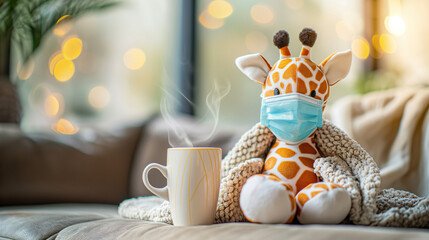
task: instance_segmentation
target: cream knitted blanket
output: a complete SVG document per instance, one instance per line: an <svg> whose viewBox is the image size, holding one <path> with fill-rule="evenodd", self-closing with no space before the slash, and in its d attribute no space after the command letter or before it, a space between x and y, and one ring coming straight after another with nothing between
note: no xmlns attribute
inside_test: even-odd
<svg viewBox="0 0 429 240"><path fill-rule="evenodd" d="M316 160L314 164L316 174L322 180L342 185L350 194L352 201L352 207L345 223L365 225L401 227L420 227L429 228L429 198L421 198L411 193L393 189L380 190L380 171L373 159L361 146L344 132L328 121L324 121L324 125L316 131L316 142L322 157ZM218 223L246 221L239 206L239 199L241 188L249 177L262 171L263 161L275 138L269 129L257 123L253 128L243 135L239 141L222 162L222 178L215 222ZM118 210L121 217L172 223L168 201L160 202L159 199L141 197L143 198L129 199L121 203Z"/></svg>

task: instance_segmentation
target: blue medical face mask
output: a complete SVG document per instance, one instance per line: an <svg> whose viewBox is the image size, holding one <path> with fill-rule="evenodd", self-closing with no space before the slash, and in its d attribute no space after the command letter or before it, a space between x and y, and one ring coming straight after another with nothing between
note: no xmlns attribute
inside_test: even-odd
<svg viewBox="0 0 429 240"><path fill-rule="evenodd" d="M277 138L291 144L299 143L313 133L317 127L322 127L323 123L322 115L323 103L322 101L299 93L290 93L292 94L281 95L265 98L262 100L261 113L261 124L269 128Z"/></svg>

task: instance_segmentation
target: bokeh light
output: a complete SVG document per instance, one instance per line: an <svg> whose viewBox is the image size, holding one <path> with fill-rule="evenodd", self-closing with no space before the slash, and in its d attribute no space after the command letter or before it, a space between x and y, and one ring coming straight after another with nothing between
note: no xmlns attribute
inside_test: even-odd
<svg viewBox="0 0 429 240"><path fill-rule="evenodd" d="M102 86L97 86L93 88L92 88L88 96L88 100L91 106L97 109L103 108L109 103L110 99L110 94L107 89Z"/></svg>
<svg viewBox="0 0 429 240"><path fill-rule="evenodd" d="M368 42L365 38L361 37L358 38L353 40L352 45L352 51L355 56L361 59L365 59L369 56L370 50L370 46Z"/></svg>
<svg viewBox="0 0 429 240"><path fill-rule="evenodd" d="M77 133L79 130L80 129L69 121L63 118L60 118L58 121L52 128L55 131L62 134L71 135Z"/></svg>
<svg viewBox="0 0 429 240"><path fill-rule="evenodd" d="M141 49L137 48L134 48L130 49L125 53L123 58L124 62L124 64L127 68L132 70L136 70L142 67L144 64L146 60L146 56L144 52Z"/></svg>
<svg viewBox="0 0 429 240"><path fill-rule="evenodd" d="M374 34L372 38L372 44L375 50L376 51L380 53L384 52L383 51L381 48L380 43L379 41L380 37L378 34Z"/></svg>
<svg viewBox="0 0 429 240"><path fill-rule="evenodd" d="M387 34L381 34L380 39L380 46L383 51L390 54L395 52L397 48L397 45L395 40L391 35Z"/></svg>
<svg viewBox="0 0 429 240"><path fill-rule="evenodd" d="M58 36L63 36L68 32L69 32L72 27L71 21L70 21L72 17L69 15L65 15L58 19L58 20L53 30L53 33Z"/></svg>
<svg viewBox="0 0 429 240"><path fill-rule="evenodd" d="M76 59L81 54L82 48L82 40L77 37L71 37L64 42L62 46L62 52L65 59L70 60Z"/></svg>
<svg viewBox="0 0 429 240"><path fill-rule="evenodd" d="M56 24L57 24L66 19L72 16L68 15L65 15L61 17L57 20Z"/></svg>
<svg viewBox="0 0 429 240"><path fill-rule="evenodd" d="M210 15L216 18L225 18L229 16L233 13L233 9L230 3L224 0L213 0L208 6L207 10Z"/></svg>
<svg viewBox="0 0 429 240"><path fill-rule="evenodd" d="M405 31L405 24L403 19L399 16L387 16L385 19L385 26L388 31L393 34L399 36L403 35Z"/></svg>
<svg viewBox="0 0 429 240"><path fill-rule="evenodd" d="M208 11L203 11L200 15L198 21L199 19L199 23L206 28L211 29L217 29L223 26L224 22L223 19L217 18L214 17L209 14Z"/></svg>
<svg viewBox="0 0 429 240"><path fill-rule="evenodd" d="M17 66L17 70L18 78L21 80L25 80L29 78L32 74L34 70L35 65L34 61L31 57L27 59L27 60L23 67L21 62L18 62Z"/></svg>
<svg viewBox="0 0 429 240"><path fill-rule="evenodd" d="M58 81L63 82L70 80L74 74L75 70L75 67L73 62L69 60L65 59L61 59L55 64L53 72L55 77Z"/></svg>
<svg viewBox="0 0 429 240"><path fill-rule="evenodd" d="M268 6L260 4L252 6L250 14L251 14L252 19L256 22L265 24L268 23L269 23L273 20L274 16L273 11Z"/></svg>
<svg viewBox="0 0 429 240"><path fill-rule="evenodd" d="M48 117L52 117L59 116L62 112L63 106L63 99L61 95L57 93L58 94L51 94L47 96L44 102L44 108L45 112Z"/></svg>
<svg viewBox="0 0 429 240"><path fill-rule="evenodd" d="M372 51L371 52L371 56L376 59L378 59L382 57L384 52L383 51L381 48L379 38L381 37L377 34L374 34L371 40L372 45L374 50Z"/></svg>
<svg viewBox="0 0 429 240"><path fill-rule="evenodd" d="M54 76L54 70L55 66L58 62L59 61L62 59L64 59L64 57L61 51L57 51L56 53L52 54L49 60L49 70L52 76L53 74Z"/></svg>
<svg viewBox="0 0 429 240"><path fill-rule="evenodd" d="M345 41L351 41L353 37L354 33L353 28L346 22L342 20L341 20L336 23L336 32L339 38Z"/></svg>
<svg viewBox="0 0 429 240"><path fill-rule="evenodd" d="M304 4L303 0L284 0L287 6L292 9L294 10L298 10L302 8Z"/></svg>
<svg viewBox="0 0 429 240"><path fill-rule="evenodd" d="M267 49L268 45L268 40L266 36L261 32L258 32L254 31L256 32L251 32L246 35L245 38L245 44L248 49L250 52L261 53L265 51Z"/></svg>

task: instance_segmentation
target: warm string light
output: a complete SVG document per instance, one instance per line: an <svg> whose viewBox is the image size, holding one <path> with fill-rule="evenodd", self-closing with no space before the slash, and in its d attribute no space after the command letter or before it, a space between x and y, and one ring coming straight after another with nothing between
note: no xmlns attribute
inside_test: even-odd
<svg viewBox="0 0 429 240"><path fill-rule="evenodd" d="M69 21L73 18L69 15L65 15L61 17L60 17L57 22L53 30L54 35L60 36L64 36L66 34L71 30L72 26L71 21Z"/></svg>
<svg viewBox="0 0 429 240"><path fill-rule="evenodd" d="M213 0L208 6L207 11L212 17L221 19L226 18L232 14L233 13L233 9L230 3L224 0Z"/></svg>
<svg viewBox="0 0 429 240"><path fill-rule="evenodd" d="M365 59L369 56L370 50L370 46L368 42L365 38L361 37L357 38L352 41L352 51L355 56L361 59Z"/></svg>
<svg viewBox="0 0 429 240"><path fill-rule="evenodd" d="M379 57L380 59L384 52L380 45L380 36L378 34L374 34L371 40L371 41L374 51L370 53L372 57L378 59Z"/></svg>
<svg viewBox="0 0 429 240"><path fill-rule="evenodd" d="M79 128L71 122L70 121L63 118L60 118L52 127L53 130L59 133L67 135L71 135L76 134L79 130Z"/></svg>
<svg viewBox="0 0 429 240"><path fill-rule="evenodd" d="M386 34L382 34L380 35L376 34L372 37L371 42L373 48L377 53L370 52L370 44L364 37L360 37L356 38L352 41L352 51L355 56L361 59L367 59L370 53L371 53L374 58L380 58L383 53L392 54L396 52L397 46L396 42L393 36Z"/></svg>
<svg viewBox="0 0 429 240"><path fill-rule="evenodd" d="M61 45L61 49L58 51L52 54L49 60L49 73L54 76L57 81L62 82L68 81L74 76L75 70L75 65L74 61L81 55L83 47L83 42L77 35L72 35L65 38ZM47 89L43 104L45 114L51 118L56 118L61 116L64 110L65 104L63 96L59 93L52 93ZM70 121L64 118L59 118L51 127L55 132L68 135L77 133L80 129ZM72 17L68 15L65 15L59 18L53 31L53 34L61 37L65 35L71 30L72 26L71 21Z"/></svg>
<svg viewBox="0 0 429 240"><path fill-rule="evenodd" d="M269 7L266 5L261 4L257 4L252 7L250 13L253 20L258 23L266 24L272 22L274 18L274 14L270 7Z"/></svg>
<svg viewBox="0 0 429 240"><path fill-rule="evenodd" d="M82 50L83 43L82 42L78 37L72 36L65 40L62 46L62 52L65 59L69 60L73 60L77 58L81 54Z"/></svg>
<svg viewBox="0 0 429 240"><path fill-rule="evenodd" d="M69 80L73 77L75 71L75 67L73 62L70 60L64 59L60 59L55 65L53 72L56 79L61 82L65 82Z"/></svg>
<svg viewBox="0 0 429 240"><path fill-rule="evenodd" d="M388 3L389 15L387 16L386 17L384 22L386 30L390 33L396 36L402 36L405 32L405 23L401 16L402 16L401 0L389 0Z"/></svg>
<svg viewBox="0 0 429 240"><path fill-rule="evenodd" d="M208 29L217 29L223 26L224 24L224 19L225 19L230 16L233 12L234 11L232 6L228 1L224 0L215 0L213 1L212 1L208 4L207 9L204 9L199 16L198 20L200 24L204 27Z"/></svg>
<svg viewBox="0 0 429 240"><path fill-rule="evenodd" d="M146 55L143 50L142 50L138 48L132 48L125 52L123 59L124 64L128 69L135 70L140 69L145 63L146 59Z"/></svg>
<svg viewBox="0 0 429 240"><path fill-rule="evenodd" d="M81 39L74 35L70 36L64 40L60 51L55 52L49 59L49 71L58 81L63 82L69 81L73 76L75 72L75 65L73 61L80 56L83 47L83 43Z"/></svg>
<svg viewBox="0 0 429 240"><path fill-rule="evenodd" d="M405 23L402 17L401 0L389 0L388 3L389 11L389 15L384 18L384 26L388 33L375 33L369 40L355 33L353 27L345 21L341 20L336 23L336 33L339 38L345 41L351 41L353 54L360 59L366 59L370 54L374 58L381 58L385 54L392 54L396 52L397 48L397 43L394 36L401 36L405 33L406 27Z"/></svg>
<svg viewBox="0 0 429 240"><path fill-rule="evenodd" d="M209 14L208 11L203 11L200 15L198 19L199 23L203 26L208 29L217 29L223 26L224 24L224 20L219 18L216 18Z"/></svg>
<svg viewBox="0 0 429 240"><path fill-rule="evenodd" d="M102 86L96 86L90 90L88 97L88 100L91 106L97 109L99 109L103 108L107 106L110 100L110 94L107 89Z"/></svg>
<svg viewBox="0 0 429 240"><path fill-rule="evenodd" d="M387 16L385 19L385 26L388 31L389 32L394 35L399 36L403 35L405 31L405 24L403 20L400 16Z"/></svg>
<svg viewBox="0 0 429 240"><path fill-rule="evenodd" d="M63 55L61 51L57 51L56 53L52 54L49 60L49 70L51 75L54 75L54 69L56 65L60 60L64 59Z"/></svg>
<svg viewBox="0 0 429 240"><path fill-rule="evenodd" d="M57 117L61 115L63 111L64 101L62 95L58 93L50 93L45 99L44 104L44 108L45 112L48 117Z"/></svg>
<svg viewBox="0 0 429 240"><path fill-rule="evenodd" d="M395 52L397 47L395 39L390 35L388 34L381 34L379 40L380 46L383 51L387 53L391 54Z"/></svg>

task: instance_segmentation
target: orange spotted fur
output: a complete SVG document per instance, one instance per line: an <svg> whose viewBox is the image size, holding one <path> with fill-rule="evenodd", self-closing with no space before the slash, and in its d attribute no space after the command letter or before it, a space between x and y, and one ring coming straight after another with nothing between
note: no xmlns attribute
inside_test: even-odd
<svg viewBox="0 0 429 240"><path fill-rule="evenodd" d="M319 194L325 192L330 191L337 188L341 188L341 186L337 184L331 183L321 182L319 183L311 184L307 186L301 191L296 195L297 215L299 216L303 207L305 203Z"/></svg>

